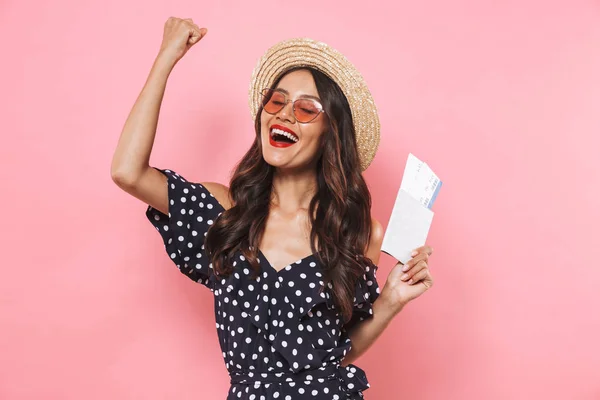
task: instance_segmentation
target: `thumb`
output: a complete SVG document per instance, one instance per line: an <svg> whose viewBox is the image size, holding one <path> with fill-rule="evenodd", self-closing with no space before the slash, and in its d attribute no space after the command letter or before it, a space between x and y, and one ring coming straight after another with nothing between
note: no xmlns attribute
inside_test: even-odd
<svg viewBox="0 0 600 400"><path fill-rule="evenodd" d="M402 270L403 264L400 262L398 262L392 269L389 274L388 277L388 279L395 280L395 279L399 279L402 274L403 276L404 272Z"/></svg>

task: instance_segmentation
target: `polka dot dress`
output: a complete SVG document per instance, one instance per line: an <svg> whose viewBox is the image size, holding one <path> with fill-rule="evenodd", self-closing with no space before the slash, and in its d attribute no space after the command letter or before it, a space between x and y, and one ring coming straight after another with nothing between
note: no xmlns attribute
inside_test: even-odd
<svg viewBox="0 0 600 400"><path fill-rule="evenodd" d="M316 399L320 400L343 399L363 399L362 391L369 387L364 371L351 364L342 368L340 363L351 348L351 342L347 334L354 324L372 316L372 304L379 295L375 268L369 268L357 285L352 319L344 325L330 293L331 287L324 287L323 272L315 255L310 255L276 271L259 250L260 275L254 280L251 276L251 266L239 252L232 262L235 271L227 278L220 278L213 274L212 265L204 250L204 240L207 233L224 209L203 185L189 182L171 170L159 170L168 177L169 216L149 206L145 214L163 238L168 255L184 275L210 289L214 295L216 327L223 357L231 379L227 400L243 399L258 400L274 399L289 400Z"/></svg>

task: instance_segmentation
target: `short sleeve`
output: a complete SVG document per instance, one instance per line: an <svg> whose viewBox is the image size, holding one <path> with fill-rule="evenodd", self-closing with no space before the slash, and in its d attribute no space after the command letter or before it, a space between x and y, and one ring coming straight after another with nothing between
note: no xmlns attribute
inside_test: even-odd
<svg viewBox="0 0 600 400"><path fill-rule="evenodd" d="M189 182L174 171L157 169L167 177L169 207L168 216L151 206L147 207L146 215L148 219L161 235L166 250L171 260L179 269L181 273L211 289L210 277L213 272L211 263L204 250L205 235L224 209L212 194L202 184Z"/></svg>
<svg viewBox="0 0 600 400"><path fill-rule="evenodd" d="M352 318L344 325L345 331L350 332L356 324L373 316L373 304L380 294L380 289L377 281L376 274L378 268L376 265L366 266L365 273L359 280L356 286L356 292L354 300Z"/></svg>

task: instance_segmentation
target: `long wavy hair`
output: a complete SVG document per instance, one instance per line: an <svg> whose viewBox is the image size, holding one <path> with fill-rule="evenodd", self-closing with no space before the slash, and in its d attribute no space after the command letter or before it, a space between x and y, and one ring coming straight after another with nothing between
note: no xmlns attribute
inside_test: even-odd
<svg viewBox="0 0 600 400"><path fill-rule="evenodd" d="M373 263L365 254L371 235L371 196L361 171L350 107L345 96L337 84L320 71L306 67L298 67L286 71L271 85L274 89L284 75L298 69L306 69L311 72L329 121L329 127L321 137L321 155L317 163L317 190L309 205L311 249L323 268L324 287L330 287L333 298L345 321L349 320L352 314L353 301L358 280ZM269 213L274 168L263 159L261 139L261 105L255 120L255 138L250 148L236 166L230 182L230 190L233 206L222 213L206 235L205 249L212 259L213 269L218 276L227 276L233 272L232 259L238 250L244 255L254 270L253 277L260 275L260 266L258 262L259 248ZM314 246L318 242L318 251Z"/></svg>

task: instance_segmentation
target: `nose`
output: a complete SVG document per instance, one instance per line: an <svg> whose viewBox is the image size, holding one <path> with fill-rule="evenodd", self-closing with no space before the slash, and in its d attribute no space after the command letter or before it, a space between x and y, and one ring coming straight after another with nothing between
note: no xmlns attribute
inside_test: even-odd
<svg viewBox="0 0 600 400"><path fill-rule="evenodd" d="M278 113L279 118L287 120L291 122L295 122L295 119L293 109L293 103L292 101L288 101Z"/></svg>

